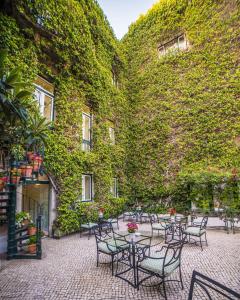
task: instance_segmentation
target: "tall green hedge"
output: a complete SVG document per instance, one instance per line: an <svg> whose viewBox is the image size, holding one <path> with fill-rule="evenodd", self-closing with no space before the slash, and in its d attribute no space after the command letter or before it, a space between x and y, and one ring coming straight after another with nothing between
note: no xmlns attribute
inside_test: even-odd
<svg viewBox="0 0 240 300"><path fill-rule="evenodd" d="M131 180L132 195L141 201L170 203L176 201L189 204L191 197L190 186L197 186L205 180L212 182L217 175L220 183L231 177L231 169L240 167L240 152L236 141L240 134L240 73L239 63L240 5L238 0L161 0L150 9L146 15L140 17L135 23L131 25L128 33L123 40L127 61L126 92L131 108L131 142L128 154L128 176ZM180 33L185 33L190 43L190 50L169 54L159 57L157 49L159 45L175 37ZM206 190L204 197L208 197Z"/></svg>

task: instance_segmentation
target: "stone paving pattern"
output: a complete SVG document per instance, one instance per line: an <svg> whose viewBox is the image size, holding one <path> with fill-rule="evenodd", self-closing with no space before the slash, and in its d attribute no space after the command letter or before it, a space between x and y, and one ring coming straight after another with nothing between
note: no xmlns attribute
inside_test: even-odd
<svg viewBox="0 0 240 300"><path fill-rule="evenodd" d="M33 300L53 299L56 300L66 299L73 300L77 299L86 300L142 299L146 300L151 299L164 299L158 287L140 287L139 292L121 279L111 276L110 266L105 263L96 268L96 243L93 235L88 241L86 234L81 239L77 233L58 240L47 238L43 239L43 256L42 260L20 260L4 261L0 273L0 299ZM240 233L231 234L218 230L207 230L209 247L204 247L204 252L198 247L194 245L185 245L183 249L182 264L183 278L185 289L182 291L178 283L171 283L167 284L167 294L169 300L173 299L177 300L186 299L188 294L192 272L194 269L210 277L239 292L240 292ZM139 231L146 231L150 230L150 224L142 224ZM126 227L126 223L121 222L120 225L123 231ZM178 279L177 271L172 277ZM206 299L199 296L198 299Z"/></svg>

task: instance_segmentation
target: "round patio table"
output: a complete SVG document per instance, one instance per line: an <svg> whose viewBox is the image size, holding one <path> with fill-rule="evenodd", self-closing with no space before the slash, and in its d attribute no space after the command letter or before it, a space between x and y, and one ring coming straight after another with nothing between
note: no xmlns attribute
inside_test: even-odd
<svg viewBox="0 0 240 300"><path fill-rule="evenodd" d="M135 288L137 288L137 265L138 259L142 256L144 251L146 251L150 249L152 237L150 232L145 232L137 233L133 238L132 234L128 234L130 233L123 231L122 233L121 231L116 233L117 237L115 238L120 239L122 238L125 242L129 244L129 247L127 251L124 255L117 260L117 268L115 276L122 279L128 283ZM119 271L119 264L122 264L128 267L123 270ZM132 279L128 279L128 277L124 277L124 275L129 276L130 274L131 278ZM148 233L148 235L145 234Z"/></svg>

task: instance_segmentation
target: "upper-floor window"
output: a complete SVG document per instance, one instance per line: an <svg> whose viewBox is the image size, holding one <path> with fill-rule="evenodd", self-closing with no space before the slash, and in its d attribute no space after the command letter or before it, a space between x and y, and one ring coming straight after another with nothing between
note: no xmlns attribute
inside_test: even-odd
<svg viewBox="0 0 240 300"><path fill-rule="evenodd" d="M82 150L85 151L90 151L91 147L91 133L92 121L91 114L85 113L83 113L82 116Z"/></svg>
<svg viewBox="0 0 240 300"><path fill-rule="evenodd" d="M118 196L118 190L117 183L117 179L115 176L112 180L112 182L110 188L110 192L113 196L113 197L117 198Z"/></svg>
<svg viewBox="0 0 240 300"><path fill-rule="evenodd" d="M158 49L159 57L161 57L169 53L175 53L175 52L187 50L189 48L189 44L185 34L181 34L173 39L159 46Z"/></svg>
<svg viewBox="0 0 240 300"><path fill-rule="evenodd" d="M44 79L40 77L38 77L35 84L35 94L34 92L35 97L38 102L39 108L41 115L45 117L48 121L53 121L54 117L53 115L54 101L54 89L53 85Z"/></svg>
<svg viewBox="0 0 240 300"><path fill-rule="evenodd" d="M91 174L83 174L82 177L82 199L80 199L84 202L92 201L93 199L93 179Z"/></svg>
<svg viewBox="0 0 240 300"><path fill-rule="evenodd" d="M110 143L114 145L115 143L115 129L113 127L109 127L109 133Z"/></svg>

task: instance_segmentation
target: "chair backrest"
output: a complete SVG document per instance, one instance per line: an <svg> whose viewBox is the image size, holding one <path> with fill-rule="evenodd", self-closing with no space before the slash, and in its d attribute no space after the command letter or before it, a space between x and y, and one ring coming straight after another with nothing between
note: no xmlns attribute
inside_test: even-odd
<svg viewBox="0 0 240 300"><path fill-rule="evenodd" d="M155 214L150 214L150 222L151 224L159 222L158 221L158 216Z"/></svg>
<svg viewBox="0 0 240 300"><path fill-rule="evenodd" d="M93 228L97 243L107 238L108 237L112 237L113 232L113 228L111 223L109 222L104 222L100 223L96 226Z"/></svg>
<svg viewBox="0 0 240 300"><path fill-rule="evenodd" d="M220 283L194 270L192 276L190 288L188 298L188 300L207 299L211 300L220 299L228 299L235 300L240 299L240 294L232 290Z"/></svg>
<svg viewBox="0 0 240 300"><path fill-rule="evenodd" d="M204 216L201 222L200 228L203 229L205 229L207 225L208 221L208 216Z"/></svg>
<svg viewBox="0 0 240 300"><path fill-rule="evenodd" d="M80 214L79 219L80 226L81 225L87 223L89 223L88 216L85 214Z"/></svg>
<svg viewBox="0 0 240 300"><path fill-rule="evenodd" d="M164 274L166 269L171 266L178 263L180 264L181 260L181 257L182 249L186 239L186 235L185 235L182 240L180 240L172 242L169 243L165 252L162 268L162 274Z"/></svg>

